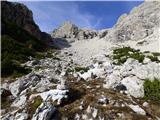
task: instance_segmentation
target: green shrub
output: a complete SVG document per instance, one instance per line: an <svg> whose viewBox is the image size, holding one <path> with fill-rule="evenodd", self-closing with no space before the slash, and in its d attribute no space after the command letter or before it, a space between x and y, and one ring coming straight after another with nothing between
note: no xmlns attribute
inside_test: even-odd
<svg viewBox="0 0 160 120"><path fill-rule="evenodd" d="M157 56L150 55L146 56L153 62L160 62Z"/></svg>
<svg viewBox="0 0 160 120"><path fill-rule="evenodd" d="M39 97L37 97L34 101L33 106L34 110L36 110L42 102L42 99Z"/></svg>
<svg viewBox="0 0 160 120"><path fill-rule="evenodd" d="M139 62L143 62L145 56L138 50L132 49L134 48L127 47L124 47L120 48L113 50L113 59L117 61L117 62L114 63L118 65L125 63L128 58L132 58L138 60Z"/></svg>
<svg viewBox="0 0 160 120"><path fill-rule="evenodd" d="M20 64L25 62L28 60L29 56L35 57L39 59L41 59L44 57L44 53L42 54L37 54L37 52L44 52L48 49L49 49L45 41L42 41L25 30L20 26L19 26L12 22L7 20L4 18L3 17L1 21L2 23L2 29L1 34L2 32L1 41L1 73L2 77L7 77L11 75L15 77L18 76L23 76L21 75L26 74L31 70L21 67ZM19 62L19 65L15 64L16 63L15 61ZM47 56L51 56L50 54Z"/></svg>
<svg viewBox="0 0 160 120"><path fill-rule="evenodd" d="M75 71L73 70L75 69L70 68L67 68L66 72L70 73Z"/></svg>
<svg viewBox="0 0 160 120"><path fill-rule="evenodd" d="M17 76L18 75L19 77L21 73L21 75L23 74L27 74L30 70L24 68L20 66L20 63L24 62L28 60L28 56L34 56L33 50L32 49L28 49L21 45L15 42L10 36L6 35L2 35L1 40L1 47L2 45L1 54L1 73L2 77L5 77L11 75ZM13 73L15 73L17 74L13 74ZM19 71L19 75L18 74Z"/></svg>
<svg viewBox="0 0 160 120"><path fill-rule="evenodd" d="M135 59L139 61L141 64L143 61L145 56L141 53L140 52L136 52L136 53L130 55L130 57Z"/></svg>
<svg viewBox="0 0 160 120"><path fill-rule="evenodd" d="M145 41L141 41L137 43L137 45L141 45L145 43L147 41L143 40Z"/></svg>
<svg viewBox="0 0 160 120"><path fill-rule="evenodd" d="M9 36L15 40L16 41L24 45L25 45L26 48L29 48L31 45L31 49L32 48L39 51L44 51L44 50L46 47L46 43L42 41L37 39L37 38L30 34L30 33L19 26L18 26L14 23L13 23L10 21L4 20L2 17L2 23L4 27L2 30L2 35L6 35L5 34Z"/></svg>
<svg viewBox="0 0 160 120"><path fill-rule="evenodd" d="M38 107L40 106L43 101L41 97L39 96L36 97L36 99L35 97L33 102L29 102L27 108L29 113L29 117L33 117L32 116L35 112Z"/></svg>
<svg viewBox="0 0 160 120"><path fill-rule="evenodd" d="M55 56L54 55L52 59L60 61L61 59Z"/></svg>
<svg viewBox="0 0 160 120"><path fill-rule="evenodd" d="M68 67L67 72L75 72L73 71L78 72L86 72L90 69L87 67L77 67L73 68L69 68Z"/></svg>
<svg viewBox="0 0 160 120"><path fill-rule="evenodd" d="M153 54L152 52L153 56L160 56L160 53L158 52L153 52Z"/></svg>
<svg viewBox="0 0 160 120"><path fill-rule="evenodd" d="M45 55L43 53L37 52L35 56L36 59L41 60L39 59L44 59L45 57Z"/></svg>
<svg viewBox="0 0 160 120"><path fill-rule="evenodd" d="M150 100L157 103L157 102L160 103L160 80L156 79L155 79L152 81L148 79L146 79L144 83L144 99L146 100Z"/></svg>
<svg viewBox="0 0 160 120"><path fill-rule="evenodd" d="M84 71L82 72L86 72L90 69L87 67L75 67L75 71L77 72Z"/></svg>

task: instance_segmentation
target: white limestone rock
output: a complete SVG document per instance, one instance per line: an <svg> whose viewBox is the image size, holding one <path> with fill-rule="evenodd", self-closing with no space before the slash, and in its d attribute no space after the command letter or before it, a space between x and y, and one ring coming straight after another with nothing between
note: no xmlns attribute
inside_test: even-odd
<svg viewBox="0 0 160 120"><path fill-rule="evenodd" d="M96 118L98 113L98 109L94 108L93 109L93 113L92 114L93 118Z"/></svg>
<svg viewBox="0 0 160 120"><path fill-rule="evenodd" d="M146 115L146 113L142 108L137 105L133 105L132 104L128 105L132 110L138 114L142 115Z"/></svg>
<svg viewBox="0 0 160 120"><path fill-rule="evenodd" d="M141 66L137 66L134 70L133 68L133 74L135 74L138 78L143 79L149 78L149 79L153 80L155 78L160 78L160 63L152 62L148 62L150 63Z"/></svg>
<svg viewBox="0 0 160 120"><path fill-rule="evenodd" d="M35 113L32 118L32 120L50 120L51 118L51 116L52 118L55 113L56 109L51 103L47 102L43 102L37 109Z"/></svg>
<svg viewBox="0 0 160 120"><path fill-rule="evenodd" d="M145 57L143 61L143 63L146 63L144 64L151 62L151 60L149 58Z"/></svg>
<svg viewBox="0 0 160 120"><path fill-rule="evenodd" d="M103 87L108 88L113 88L117 86L119 83L120 85L121 78L119 72L116 73L116 70L114 73L107 76L105 80L106 83L103 85Z"/></svg>
<svg viewBox="0 0 160 120"><path fill-rule="evenodd" d="M10 84L9 88L11 92L14 97L18 97L17 96L24 88L24 82L21 80L16 80L16 81Z"/></svg>
<svg viewBox="0 0 160 120"><path fill-rule="evenodd" d="M80 73L79 72L79 76L85 80L87 80L93 78L104 78L105 76L105 70L102 68L98 68L94 66L96 68L90 69L86 72L82 74ZM93 77L94 76L96 77Z"/></svg>
<svg viewBox="0 0 160 120"><path fill-rule="evenodd" d="M149 103L148 102L144 102L142 105L145 107L148 107L149 105Z"/></svg>
<svg viewBox="0 0 160 120"><path fill-rule="evenodd" d="M63 99L67 99L68 98L68 94L69 90L63 90L53 89L55 90L51 90L44 92L36 94L32 94L29 99L31 100L36 97L38 96L42 96L40 97L44 100L42 101L46 101L50 99L54 102L55 101L57 101L58 106L60 103L61 105L61 103Z"/></svg>
<svg viewBox="0 0 160 120"><path fill-rule="evenodd" d="M15 81L11 83L10 82L9 89L14 97L17 97L21 92L22 91L30 86L31 87L36 85L39 81L39 80L38 76L34 73L29 73L28 75L24 76L21 77L16 79L16 81Z"/></svg>
<svg viewBox="0 0 160 120"><path fill-rule="evenodd" d="M16 113L15 118L15 120L27 120L28 118L28 114L26 113Z"/></svg>
<svg viewBox="0 0 160 120"><path fill-rule="evenodd" d="M109 102L109 101L106 97L102 95L101 98L98 99L98 103L101 104L108 104Z"/></svg>
<svg viewBox="0 0 160 120"><path fill-rule="evenodd" d="M17 108L23 107L26 103L27 97L24 95L21 96L16 98L17 99L13 102L11 106L14 107L19 107Z"/></svg>
<svg viewBox="0 0 160 120"><path fill-rule="evenodd" d="M160 12L159 14L160 9L160 5L159 1L152 1L148 2L145 2L140 5L139 6L134 8L128 15L126 14L120 17L118 21L114 27L110 30L108 32L107 36L105 37L107 41L108 40L118 42L123 42L129 40L139 40L147 37L153 34L154 28L156 28L159 24L160 23L159 20Z"/></svg>
<svg viewBox="0 0 160 120"><path fill-rule="evenodd" d="M129 94L137 98L139 97L143 97L144 96L144 92L143 83L145 82L139 79L135 76L130 76L125 78L121 81L121 85L122 83L125 87L126 86L128 94Z"/></svg>

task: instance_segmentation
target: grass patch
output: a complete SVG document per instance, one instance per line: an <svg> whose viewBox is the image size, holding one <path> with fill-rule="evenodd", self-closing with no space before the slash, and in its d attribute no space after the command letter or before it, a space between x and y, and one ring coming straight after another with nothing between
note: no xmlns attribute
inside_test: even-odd
<svg viewBox="0 0 160 120"><path fill-rule="evenodd" d="M153 62L160 62L157 56L151 55L146 56Z"/></svg>
<svg viewBox="0 0 160 120"><path fill-rule="evenodd" d="M152 101L160 104L160 80L156 79L155 79L152 81L148 79L146 79L144 83L144 99L147 100L151 100Z"/></svg>
<svg viewBox="0 0 160 120"><path fill-rule="evenodd" d="M160 56L160 53L158 52L153 52L153 54L152 52L153 56Z"/></svg>
<svg viewBox="0 0 160 120"><path fill-rule="evenodd" d="M41 97L40 96L36 96L38 97L34 98L34 101L30 103L29 102L27 107L29 114L29 118L31 119L37 108L40 106L43 101Z"/></svg>
<svg viewBox="0 0 160 120"><path fill-rule="evenodd" d="M142 63L144 59L145 56L138 50L132 49L134 48L126 47L121 47L123 48L118 48L114 50L113 51L113 59L117 61L117 62L114 63L119 65L125 63L128 58L132 58L137 60Z"/></svg>
<svg viewBox="0 0 160 120"><path fill-rule="evenodd" d="M82 72L86 72L90 69L87 67L75 67L75 71L77 72L84 71Z"/></svg>
<svg viewBox="0 0 160 120"><path fill-rule="evenodd" d="M32 35L21 27L17 25L11 21L6 20L5 18L6 17L2 18L2 25L1 48L1 73L2 77L11 77L9 76L17 77L21 76L30 72L30 70L23 67L20 64L25 62L29 60L29 56L31 56L34 58L40 59L44 57L44 51L45 53L48 49L52 49L48 47L45 41L42 41L40 40L36 37ZM47 52L46 57L51 57L51 54Z"/></svg>
<svg viewBox="0 0 160 120"><path fill-rule="evenodd" d="M17 43L9 36L7 35L2 35L1 40L2 49L1 50L1 73L2 77L6 77L11 75L16 76L18 76L29 73L30 70L25 68L20 65L20 63L22 63L28 60L28 57L26 56L34 56L33 51L32 49L28 49Z"/></svg>
<svg viewBox="0 0 160 120"><path fill-rule="evenodd" d="M87 67L76 67L74 68L69 68L68 67L67 72L71 73L69 72L86 72L90 69Z"/></svg>
<svg viewBox="0 0 160 120"><path fill-rule="evenodd" d="M142 45L148 41L143 40L145 41L143 41L137 42L137 45Z"/></svg>
<svg viewBox="0 0 160 120"><path fill-rule="evenodd" d="M70 73L75 71L74 70L73 68L72 68L67 68L66 72Z"/></svg>

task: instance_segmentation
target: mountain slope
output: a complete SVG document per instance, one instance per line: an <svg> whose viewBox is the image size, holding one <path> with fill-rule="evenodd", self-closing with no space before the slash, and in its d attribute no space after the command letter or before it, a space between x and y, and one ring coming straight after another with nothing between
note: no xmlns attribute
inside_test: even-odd
<svg viewBox="0 0 160 120"><path fill-rule="evenodd" d="M48 42L52 40L49 34L42 32L40 30L38 26L39 25L36 25L33 19L33 15L32 11L28 9L25 5L18 3L14 2L14 3L4 1L2 2L1 3L2 14L1 17L2 15L2 20L7 21L9 21L16 24L18 26L29 32L29 33L38 39L42 41L47 43ZM2 24L3 26L3 21Z"/></svg>
<svg viewBox="0 0 160 120"><path fill-rule="evenodd" d="M160 23L160 2L158 1L148 1L146 2L145 2L131 10L131 12L127 15L128 14L123 14L118 20L115 26L110 30L109 31L106 37L106 41L107 40L114 42L123 42L129 40L139 40L149 36L152 35L155 30L158 31Z"/></svg>
<svg viewBox="0 0 160 120"><path fill-rule="evenodd" d="M18 69L21 68L21 63L27 60L29 60L28 57L30 56L34 57L36 56L36 52L38 51L42 52L49 48L49 44L52 40L52 38L47 34L40 31L38 27L33 20L32 12L25 6L22 4L18 3L14 3L3 1L1 3L2 20L1 18L1 30L2 35L1 39L2 43L2 59L1 57L2 63L2 71L1 69L2 77L7 76L18 72L26 73L26 69L20 70Z"/></svg>

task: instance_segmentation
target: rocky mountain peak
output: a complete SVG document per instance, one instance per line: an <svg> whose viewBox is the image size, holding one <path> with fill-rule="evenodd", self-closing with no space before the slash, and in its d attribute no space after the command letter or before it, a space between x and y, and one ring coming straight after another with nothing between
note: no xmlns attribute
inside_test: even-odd
<svg viewBox="0 0 160 120"><path fill-rule="evenodd" d="M59 27L52 32L52 37L55 38L64 38L68 40L69 39L81 40L84 39L91 39L97 36L97 31L93 30L86 29L86 28L84 29L80 28L74 24L70 21L65 21L62 26Z"/></svg>
<svg viewBox="0 0 160 120"><path fill-rule="evenodd" d="M146 1L137 7L133 8L129 14L123 14L118 20L116 24L108 33L106 37L107 40L115 42L122 42L130 40L139 40L147 37L153 34L154 30L158 30L157 27L158 26L160 22L159 23L160 13L160 2L156 1Z"/></svg>
<svg viewBox="0 0 160 120"><path fill-rule="evenodd" d="M78 27L70 21L65 21L61 27L66 27L64 26L71 27Z"/></svg>
<svg viewBox="0 0 160 120"><path fill-rule="evenodd" d="M53 31L52 36L52 37L57 38L75 38L78 31L78 27L71 22L72 21L65 21L62 26L61 26Z"/></svg>

